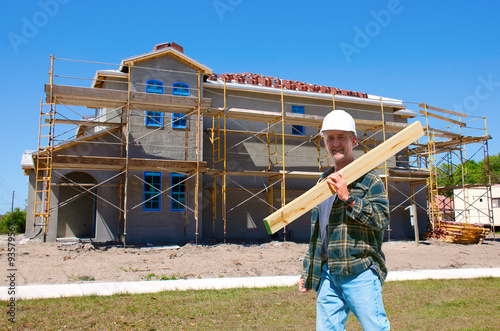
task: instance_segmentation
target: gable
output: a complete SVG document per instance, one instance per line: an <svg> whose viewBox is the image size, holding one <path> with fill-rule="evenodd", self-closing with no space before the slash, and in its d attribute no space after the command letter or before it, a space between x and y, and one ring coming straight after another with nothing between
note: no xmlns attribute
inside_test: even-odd
<svg viewBox="0 0 500 331"><path fill-rule="evenodd" d="M212 75L212 69L187 56L183 53L176 49L172 47L167 47L154 50L150 52L135 56L127 58L122 61L122 66L121 71L124 66L130 66L144 61L166 56L172 57L184 63L197 71L199 71L206 75Z"/></svg>

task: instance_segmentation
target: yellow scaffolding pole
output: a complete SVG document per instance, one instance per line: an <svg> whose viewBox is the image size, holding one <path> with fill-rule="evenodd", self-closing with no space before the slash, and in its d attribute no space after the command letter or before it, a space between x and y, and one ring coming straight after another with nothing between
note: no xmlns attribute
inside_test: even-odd
<svg viewBox="0 0 500 331"><path fill-rule="evenodd" d="M437 202L436 197L438 192L437 191L436 164L435 135L430 131L428 111L426 103L423 103L426 120L427 133L428 147L428 167L429 173L428 186L428 209L429 216L433 229L440 228L440 222L438 217Z"/></svg>
<svg viewBox="0 0 500 331"><path fill-rule="evenodd" d="M281 119L277 119L267 123L268 127L266 137L266 142L268 149L268 170L270 171L274 165L279 165L277 164L283 163L278 161L278 146L277 148L278 141L277 126L277 122Z"/></svg>
<svg viewBox="0 0 500 331"><path fill-rule="evenodd" d="M41 100L40 109L40 119L38 145L35 173L36 177L35 182L34 222L33 220L34 232L36 232L36 227L40 227L40 232L43 232L45 242L48 230L50 215L50 202L51 194L52 172L52 160L54 133L55 103L44 104ZM50 106L48 112L44 111L44 106Z"/></svg>
<svg viewBox="0 0 500 331"><path fill-rule="evenodd" d="M198 96L197 115L196 120L196 164L195 187L195 204L194 208L195 228L195 241L198 245L199 227L199 192L200 170L200 152L201 144L200 146L201 138L201 78L201 74L198 70L198 84L197 88Z"/></svg>
<svg viewBox="0 0 500 331"><path fill-rule="evenodd" d="M285 183L286 179L285 156L285 106L284 99L283 84L281 84L281 108L282 106L281 112L282 134L282 170L281 193L281 207L285 206L286 202L286 187ZM284 232L284 241L286 241L286 237L287 231L286 226L283 228Z"/></svg>
<svg viewBox="0 0 500 331"><path fill-rule="evenodd" d="M50 88L49 103L44 103L42 98L40 105L40 112L38 141L38 145L35 172L35 196L33 217L33 229L36 233L36 228L40 227L39 233L43 233L45 242L49 228L51 194L52 172L52 162L54 142L54 127L55 123L56 107L52 92L53 88L54 66L54 56L50 54L49 84ZM49 110L45 111L43 106L49 106Z"/></svg>
<svg viewBox="0 0 500 331"><path fill-rule="evenodd" d="M132 62L129 66L127 77L127 101L125 121L126 121L125 125L125 161L124 178L125 176L124 187L123 220L124 224L123 233L123 243L124 249L126 246L127 229L128 213L128 197L129 171L128 167L130 154L129 155L130 135L130 112L131 90L131 73L134 63Z"/></svg>
<svg viewBox="0 0 500 331"><path fill-rule="evenodd" d="M223 127L223 162L222 185L222 215L224 227L224 243L226 243L227 225L227 202L226 204L227 195L226 197L227 191L227 144L226 145L227 139L226 132L227 128L226 123L227 99L226 79L224 79L224 98Z"/></svg>

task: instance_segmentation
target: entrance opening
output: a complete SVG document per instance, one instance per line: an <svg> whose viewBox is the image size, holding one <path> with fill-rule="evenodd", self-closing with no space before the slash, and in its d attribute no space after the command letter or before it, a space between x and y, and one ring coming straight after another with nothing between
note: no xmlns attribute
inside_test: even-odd
<svg viewBox="0 0 500 331"><path fill-rule="evenodd" d="M59 198L59 202L64 204L58 210L58 216L57 237L95 238L96 196L89 192L81 193L85 191L82 187L89 188L96 184L96 179L88 173L80 172L72 172L65 175L60 181ZM96 195L96 188L92 192Z"/></svg>

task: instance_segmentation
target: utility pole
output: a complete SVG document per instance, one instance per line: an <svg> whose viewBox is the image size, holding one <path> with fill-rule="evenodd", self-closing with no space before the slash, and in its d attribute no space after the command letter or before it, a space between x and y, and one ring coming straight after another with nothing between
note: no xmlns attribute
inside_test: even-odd
<svg viewBox="0 0 500 331"><path fill-rule="evenodd" d="M13 212L14 206L15 191L13 191L12 199L11 212Z"/></svg>

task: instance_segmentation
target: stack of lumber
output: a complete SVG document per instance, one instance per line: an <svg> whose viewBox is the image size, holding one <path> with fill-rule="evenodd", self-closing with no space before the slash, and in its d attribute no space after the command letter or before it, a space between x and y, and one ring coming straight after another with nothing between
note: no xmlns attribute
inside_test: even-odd
<svg viewBox="0 0 500 331"><path fill-rule="evenodd" d="M467 244L482 244L484 239L489 233L490 229L486 228L481 224L474 224L442 221L438 223L440 231L440 239L446 242L452 243Z"/></svg>

